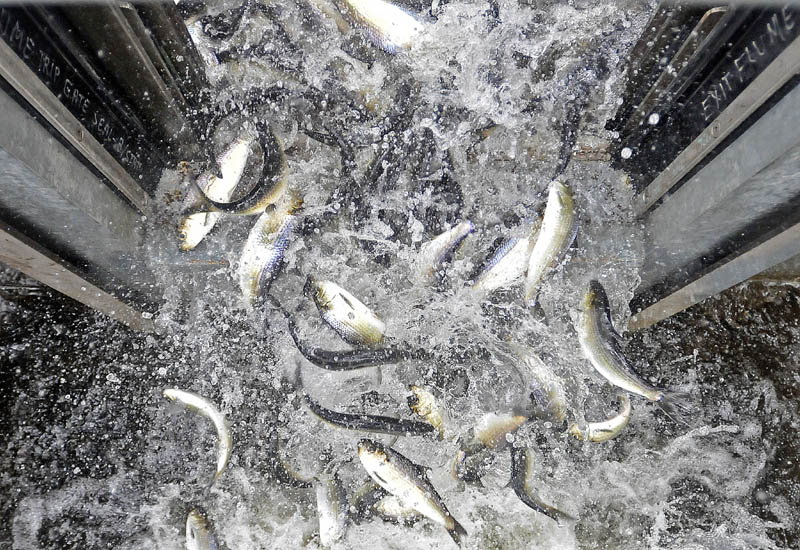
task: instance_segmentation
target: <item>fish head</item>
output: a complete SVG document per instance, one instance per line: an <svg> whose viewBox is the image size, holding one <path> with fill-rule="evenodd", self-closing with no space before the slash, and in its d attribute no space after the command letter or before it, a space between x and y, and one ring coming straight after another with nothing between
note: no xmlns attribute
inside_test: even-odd
<svg viewBox="0 0 800 550"><path fill-rule="evenodd" d="M412 411L421 416L424 416L432 411L432 402L433 396L423 388L413 385L409 388L412 393L412 395L407 398L408 404Z"/></svg>
<svg viewBox="0 0 800 550"><path fill-rule="evenodd" d="M577 423L572 423L568 429L568 433L577 439L582 441L586 439L587 427L582 427Z"/></svg>
<svg viewBox="0 0 800 550"><path fill-rule="evenodd" d="M177 401L178 397L176 390L172 389L165 389L162 393L164 397L173 402Z"/></svg>
<svg viewBox="0 0 800 550"><path fill-rule="evenodd" d="M603 311L607 310L609 306L608 298L603 286L596 280L590 280L587 291L584 296L583 305L584 310L587 311L597 308Z"/></svg>
<svg viewBox="0 0 800 550"><path fill-rule="evenodd" d="M383 462L388 462L388 456L384 446L380 443L376 441L368 439L363 439L359 441L358 450L359 457L363 459L363 457L368 456L374 459L377 459Z"/></svg>
<svg viewBox="0 0 800 550"><path fill-rule="evenodd" d="M206 224L207 212L201 212L186 216L181 222L178 227L179 246L182 251L189 251L194 249L202 240L208 232Z"/></svg>
<svg viewBox="0 0 800 550"><path fill-rule="evenodd" d="M334 306L334 299L336 295L336 285L327 281L321 281L311 276L309 276L304 287L304 294L309 295L314 301L318 308L322 311L330 311Z"/></svg>
<svg viewBox="0 0 800 550"><path fill-rule="evenodd" d="M556 180L556 181L551 182L549 191L550 195L556 197L562 208L571 210L574 206L574 198L571 189L564 183Z"/></svg>
<svg viewBox="0 0 800 550"><path fill-rule="evenodd" d="M188 514L186 522L186 545L189 550L209 550L215 547L208 543L210 538L208 523L203 514L198 509L193 509Z"/></svg>

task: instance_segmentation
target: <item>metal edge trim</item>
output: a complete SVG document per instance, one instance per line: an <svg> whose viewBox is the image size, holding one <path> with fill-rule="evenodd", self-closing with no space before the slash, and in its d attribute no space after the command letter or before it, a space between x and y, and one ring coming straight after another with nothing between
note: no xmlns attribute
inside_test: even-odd
<svg viewBox="0 0 800 550"><path fill-rule="evenodd" d="M148 214L151 209L149 199L144 191L124 169L83 126L77 118L62 105L56 97L16 55L6 43L0 41L0 75L8 81L19 94L23 97L74 147L112 183L141 213Z"/></svg>
<svg viewBox="0 0 800 550"><path fill-rule="evenodd" d="M789 80L800 71L800 38L797 38L748 86L736 98L694 141L675 158L666 169L637 196L633 200L633 211L638 218L642 216L696 165Z"/></svg>
<svg viewBox="0 0 800 550"><path fill-rule="evenodd" d="M628 330L633 331L648 327L745 280L800 253L800 222L748 251L721 265L710 272L631 317L628 323Z"/></svg>
<svg viewBox="0 0 800 550"><path fill-rule="evenodd" d="M155 325L152 319L145 319L139 311L84 279L76 268L61 259L38 246L32 241L8 226L0 225L0 261L34 278L77 301L86 305L139 332L155 332Z"/></svg>

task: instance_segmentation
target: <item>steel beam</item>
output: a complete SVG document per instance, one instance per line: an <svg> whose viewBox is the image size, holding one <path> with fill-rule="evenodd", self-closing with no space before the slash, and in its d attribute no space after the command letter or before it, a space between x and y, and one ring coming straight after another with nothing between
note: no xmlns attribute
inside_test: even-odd
<svg viewBox="0 0 800 550"><path fill-rule="evenodd" d="M58 291L105 314L137 331L144 332L152 332L156 329L151 318L146 318L143 313L122 302L114 296L88 282L80 271L47 251L25 236L6 225L0 225L0 261L44 283Z"/></svg>
<svg viewBox="0 0 800 550"><path fill-rule="evenodd" d="M641 216L668 192L706 156L733 132L736 128L762 105L779 89L800 71L800 37L791 43L704 131L639 195L634 200L633 209L637 216Z"/></svg>
<svg viewBox="0 0 800 550"><path fill-rule="evenodd" d="M142 213L149 214L151 210L147 194L91 134L87 132L78 120L25 64L5 42L0 41L0 75L26 100L77 150L124 196Z"/></svg>
<svg viewBox="0 0 800 550"><path fill-rule="evenodd" d="M754 276L769 268L787 260L800 253L800 224L797 224L746 252L724 263L712 271L633 316L628 322L628 329L632 331L643 329L677 313L701 301Z"/></svg>

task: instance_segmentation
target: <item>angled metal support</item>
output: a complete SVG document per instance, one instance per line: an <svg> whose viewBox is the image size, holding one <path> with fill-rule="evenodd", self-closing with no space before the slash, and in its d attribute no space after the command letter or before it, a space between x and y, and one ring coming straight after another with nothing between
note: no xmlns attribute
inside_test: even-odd
<svg viewBox="0 0 800 550"><path fill-rule="evenodd" d="M662 299L633 316L627 324L630 331L643 329L752 277L773 266L790 259L800 253L800 224L796 224L752 249L728 261L686 286Z"/></svg>
<svg viewBox="0 0 800 550"><path fill-rule="evenodd" d="M146 318L146 314L135 309L87 281L84 276L78 269L50 253L25 236L6 225L0 225L0 262L6 264L70 297L99 311L137 331L144 332L153 332L155 328L151 318Z"/></svg>

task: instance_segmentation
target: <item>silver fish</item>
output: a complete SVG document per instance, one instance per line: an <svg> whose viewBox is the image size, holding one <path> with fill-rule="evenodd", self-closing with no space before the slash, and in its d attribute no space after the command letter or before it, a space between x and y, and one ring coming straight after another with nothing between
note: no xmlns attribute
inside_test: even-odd
<svg viewBox="0 0 800 550"><path fill-rule="evenodd" d="M186 522L186 546L188 550L218 550L219 546L215 535L204 516L199 510L194 509L189 512Z"/></svg>
<svg viewBox="0 0 800 550"><path fill-rule="evenodd" d="M491 465L495 457L494 451L504 448L508 443L509 435L513 433L529 420L528 416L513 413L489 413L483 416L467 436L460 443L460 447L451 466L451 473L453 477L467 483L480 484L486 468Z"/></svg>
<svg viewBox="0 0 800 550"><path fill-rule="evenodd" d="M412 525L423 517L412 507L406 506L395 496L390 494L383 497L374 505L375 510L383 520L398 523L405 525Z"/></svg>
<svg viewBox="0 0 800 550"><path fill-rule="evenodd" d="M467 236L474 231L475 227L470 220L465 220L421 246L416 259L416 270L424 282L431 284L439 282L444 275L444 270L458 248Z"/></svg>
<svg viewBox="0 0 800 550"><path fill-rule="evenodd" d="M525 276L531 254L542 224L542 216L537 216L530 224L530 228L525 235L507 237L491 255L484 264L483 268L474 280L472 288L479 291L488 292L515 284Z"/></svg>
<svg viewBox="0 0 800 550"><path fill-rule="evenodd" d="M578 228L577 217L574 200L571 190L565 185L558 181L553 181L549 187L548 199L539 233L529 259L525 284L525 302L530 305L535 304L540 286L546 274L560 264L576 236Z"/></svg>
<svg viewBox="0 0 800 550"><path fill-rule="evenodd" d="M616 415L602 422L587 423L582 426L576 423L570 425L568 432L579 440L595 442L604 442L616 438L625 428L629 422L632 412L631 401L627 394L619 394L620 411Z"/></svg>
<svg viewBox="0 0 800 550"><path fill-rule="evenodd" d="M238 272L240 288L248 304L255 305L268 293L272 282L282 267L285 253L292 241L297 223L297 218L293 213L302 203L302 199L293 199L278 207L264 211L252 228L241 254Z"/></svg>
<svg viewBox="0 0 800 550"><path fill-rule="evenodd" d="M219 160L219 165L223 176L219 178L210 172L205 172L198 177L197 183L206 195L214 200L225 201L229 200L242 176L256 140L250 136L242 136L233 142L223 153ZM180 248L184 251L193 250L213 228L221 216L219 212L209 212L194 213L184 216L179 225ZM191 187L184 203L183 210L191 209L202 204L197 192Z"/></svg>
<svg viewBox="0 0 800 550"><path fill-rule="evenodd" d="M544 418L547 422L562 423L566 419L567 405L562 381L537 355L530 353L521 353L522 362L525 368L526 374L530 379L529 389L532 400L536 408L535 415Z"/></svg>
<svg viewBox="0 0 800 550"><path fill-rule="evenodd" d="M324 472L317 476L313 482L317 500L317 510L319 519L320 539L321 544L326 547L332 545L345 536L349 521L348 516L349 505L345 489L336 472L329 472L326 467Z"/></svg>
<svg viewBox="0 0 800 550"><path fill-rule="evenodd" d="M320 419L334 426L347 429L401 436L424 435L434 432L434 427L427 423L378 415L358 414L343 413L324 408L307 394L302 388L302 381L299 366L296 376L296 387L302 393L305 404Z"/></svg>
<svg viewBox="0 0 800 550"><path fill-rule="evenodd" d="M224 417L217 407L209 400L194 393L176 389L165 389L162 394L171 401L180 403L190 410L196 412L209 419L214 425L216 429L218 438L217 449L217 463L216 472L211 484L213 484L221 475L223 470L227 464L230 457L232 446L232 439L230 429Z"/></svg>
<svg viewBox="0 0 800 550"><path fill-rule="evenodd" d="M690 413L689 398L688 394L667 391L653 387L642 380L635 372L623 353L619 342L619 335L611 323L609 304L605 290L598 281L592 280L583 298L578 324L576 328L583 353L601 375L613 385L631 393L637 394L654 402L673 420L685 423L683 416Z"/></svg>
<svg viewBox="0 0 800 550"><path fill-rule="evenodd" d="M371 39L380 47L390 53L396 53L402 49L408 49L423 29L421 22L403 8L385 0L343 0L342 3L349 15L366 30Z"/></svg>
<svg viewBox="0 0 800 550"><path fill-rule="evenodd" d="M203 192L200 182L195 181L195 186L201 200L198 205L187 210L186 215L199 212L222 212L238 215L251 215L263 213L267 207L277 202L287 189L288 177L288 164L282 144L267 123L258 123L259 143L263 152L263 160L262 177L254 186L238 199L229 202L219 201L214 199Z"/></svg>
<svg viewBox="0 0 800 550"><path fill-rule="evenodd" d="M531 449L520 447L511 447L511 479L508 486L512 488L523 503L534 510L548 516L560 525L566 520L574 520L571 516L553 507L542 502L530 486L529 482L532 476L533 459Z"/></svg>
<svg viewBox="0 0 800 550"><path fill-rule="evenodd" d="M379 346L384 342L385 326L383 321L365 305L351 294L336 284L330 281L320 281L310 276L306 286L311 292L314 300L324 321L329 325L346 341L356 346L373 347Z"/></svg>
<svg viewBox="0 0 800 550"><path fill-rule="evenodd" d="M466 531L450 513L428 478L427 472L401 454L375 441L364 439L358 445L358 455L364 467L374 481L399 500L403 506L412 508L421 514L444 527L456 543L460 545L462 537L467 535Z"/></svg>

